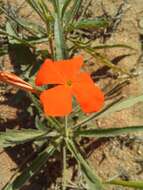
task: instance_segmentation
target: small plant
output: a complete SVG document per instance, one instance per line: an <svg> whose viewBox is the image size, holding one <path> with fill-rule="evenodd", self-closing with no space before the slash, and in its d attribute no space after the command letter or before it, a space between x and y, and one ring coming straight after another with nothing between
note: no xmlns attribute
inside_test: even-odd
<svg viewBox="0 0 143 190"><path fill-rule="evenodd" d="M93 81L87 72L79 71L86 57L79 55L80 50L82 50L114 71L119 74L126 74L127 78L133 77L131 73L112 63L106 56L98 52L97 49L119 47L132 48L126 45L116 44L118 45L110 45L92 46L92 39L86 39L79 31L94 29L98 29L102 30L108 28L112 21L104 17L93 19L85 17L87 7L80 9L84 0L54 0L50 1L38 0L25 0L41 18L43 22L43 25L36 24L26 19L17 16L13 13L8 13L7 8L1 6L1 11L5 14L7 19L6 26L1 26L0 33L6 40L5 45L0 49L1 55L8 53L8 45L12 48L27 47L36 62L37 58L41 61L38 67L33 64L25 65L20 65L22 79L14 74L0 70L0 80L9 84L13 85L26 91L35 107L36 111L35 122L35 129L22 129L20 130L12 129L5 132L0 132L0 146L4 148L26 143L30 142L38 144L38 147L35 158L28 167L21 172L18 171L2 190L20 190L30 178L43 167L50 157L58 153L62 155L63 169L62 174L62 180L59 187L64 190L71 189L80 189L99 190L108 189L109 184L120 185L134 188L143 189L143 181L127 181L116 179L108 181L104 181L98 177L86 158L84 149L81 145L80 141L84 138L95 138L112 137L133 132L139 132L143 131L143 126L130 126L122 128L115 128L99 129L95 126L90 126L90 121L107 116L111 113L130 107L139 102L143 102L143 95L121 99L120 97L113 102L106 100L120 85L116 86L109 92L104 95L102 91ZM66 176L69 165L69 161L72 157L77 161L78 169L81 172L80 183L72 185ZM41 43L48 43L47 50L42 50L37 46ZM75 124L73 119L74 116L78 116ZM53 9L48 8L50 3Z"/></svg>

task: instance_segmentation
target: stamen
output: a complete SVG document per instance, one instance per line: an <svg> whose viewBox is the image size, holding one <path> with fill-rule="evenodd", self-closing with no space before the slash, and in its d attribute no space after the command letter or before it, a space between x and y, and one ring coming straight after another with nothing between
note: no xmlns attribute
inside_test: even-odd
<svg viewBox="0 0 143 190"><path fill-rule="evenodd" d="M68 80L67 83L68 86L72 86L72 81L70 80Z"/></svg>

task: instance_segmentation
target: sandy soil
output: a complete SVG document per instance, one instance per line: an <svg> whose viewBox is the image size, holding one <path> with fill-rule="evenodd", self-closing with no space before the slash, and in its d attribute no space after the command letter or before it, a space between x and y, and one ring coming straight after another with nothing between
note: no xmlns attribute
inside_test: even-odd
<svg viewBox="0 0 143 190"><path fill-rule="evenodd" d="M142 137L140 134L140 140L137 140L139 136L135 135L126 137L122 137L110 140L94 150L90 157L91 162L93 163L100 176L106 179L111 178L115 176L119 176L123 179L138 179L143 180L143 167L142 163L143 149ZM142 33L142 28L141 24L143 17L143 0L131 0L124 3L124 13L121 18L121 21L115 33L112 34L111 38L107 40L107 44L121 43L130 45L138 50L137 51L136 55L131 56L121 60L118 64L127 69L133 68L137 68L137 70L141 70L143 67L143 63L141 59L142 54L140 37ZM143 104L139 104L131 108L114 114L109 115L103 122L102 120L98 121L100 127L119 127L137 125L142 125L143 121ZM91 8L94 10L95 16L99 15L101 10L101 2L103 2L105 8L111 15L115 14L118 8L121 3L126 2L121 0L113 1L115 0L109 1L110 0L100 1L100 0L93 4L95 5ZM139 77L132 80L130 86L123 88L123 94L127 97L130 95L134 95L141 94L143 90L143 77ZM107 49L106 53L111 59L117 56L130 53L127 50L123 49L117 49L111 50ZM130 188L116 187L110 188L108 189L121 190L129 189Z"/></svg>

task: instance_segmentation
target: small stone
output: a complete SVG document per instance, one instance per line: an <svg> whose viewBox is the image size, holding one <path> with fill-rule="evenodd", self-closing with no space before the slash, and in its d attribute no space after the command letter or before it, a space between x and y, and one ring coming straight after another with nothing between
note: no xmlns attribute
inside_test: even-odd
<svg viewBox="0 0 143 190"><path fill-rule="evenodd" d="M143 18L141 18L139 22L139 26L142 30L143 28Z"/></svg>

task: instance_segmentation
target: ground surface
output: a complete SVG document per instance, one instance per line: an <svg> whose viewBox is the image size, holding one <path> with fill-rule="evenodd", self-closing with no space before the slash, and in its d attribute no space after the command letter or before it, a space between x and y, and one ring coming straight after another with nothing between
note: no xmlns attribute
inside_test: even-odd
<svg viewBox="0 0 143 190"><path fill-rule="evenodd" d="M142 135L133 134L135 135L111 139L111 140L100 142L93 141L90 147L86 147L89 149L89 159L92 163L93 167L95 167L98 174L104 179L109 179L113 177L119 176L123 179L138 179L143 180L143 142ZM119 65L128 69L135 68L140 72L143 68L143 53L141 47L141 38L143 41L143 0L131 0L127 1L117 0L99 0L93 2L91 8L93 12L94 16L99 16L103 13L101 3L102 2L106 11L113 16L117 11L120 5L124 2L123 13L121 16L121 21L116 30L106 42L108 44L120 44L122 43L130 45L136 49L136 54L121 60ZM18 128L22 126L27 118L22 109L26 104L18 106L19 104L13 102L13 97L16 91L9 88L10 94L6 92L4 87L1 87L0 106L0 127L3 131L6 128ZM109 127L120 127L136 125L143 125L143 104L139 104L131 108L111 115L105 118L103 122L101 118L96 124L100 127L108 128ZM5 151L1 150L0 157L0 164L1 168L0 173L0 190L10 178L14 172L14 170L21 162L21 157L25 157L30 150L25 151L22 146L20 147L17 154L9 149ZM127 97L130 95L137 95L143 93L143 73L142 76L132 79L130 84L122 90L123 95ZM105 52L111 60L118 56L130 53L131 51L119 48L119 49L109 49ZM46 181L38 181L24 189L26 190L41 190L42 184L48 181L44 175ZM11 70L13 69L10 63L8 57L5 57L3 63L6 70ZM117 187L109 187L108 190L129 190L129 188ZM112 79L107 78L108 83L112 83ZM11 0L11 2L17 2L19 5L19 0ZM27 121L27 127L31 125L30 121ZM94 70L94 66L88 69ZM52 172L49 168L47 172Z"/></svg>

